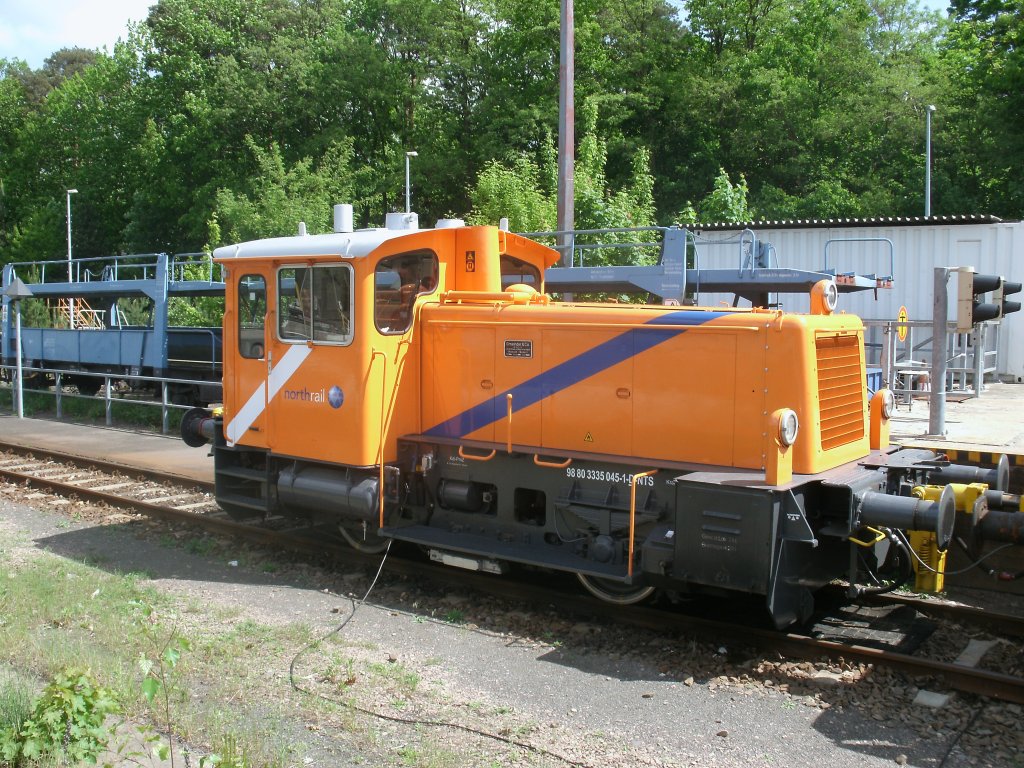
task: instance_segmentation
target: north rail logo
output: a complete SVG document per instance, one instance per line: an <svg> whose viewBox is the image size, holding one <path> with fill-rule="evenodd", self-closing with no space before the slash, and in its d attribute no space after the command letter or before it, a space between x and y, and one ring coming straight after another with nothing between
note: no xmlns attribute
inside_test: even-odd
<svg viewBox="0 0 1024 768"><path fill-rule="evenodd" d="M336 386L332 386L329 390L322 389L312 391L307 388L297 389L286 389L282 390L284 399L290 401L304 402L316 404L326 403L335 409L340 408L344 401L344 394L340 387Z"/></svg>

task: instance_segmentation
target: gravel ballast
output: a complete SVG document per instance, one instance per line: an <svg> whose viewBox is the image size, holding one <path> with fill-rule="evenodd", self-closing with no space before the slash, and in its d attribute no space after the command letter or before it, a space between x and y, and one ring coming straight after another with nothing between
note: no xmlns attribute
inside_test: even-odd
<svg viewBox="0 0 1024 768"><path fill-rule="evenodd" d="M386 565L369 599L330 642L353 660L347 672L327 669L323 649L284 648L279 655L254 655L262 698L288 702L292 722L275 724L304 739L301 765L802 766L1024 766L1020 707L956 694L939 710L912 704L920 689L939 685L857 665L786 661L685 638L624 628L520 606L470 592L442 592L392 577ZM369 586L374 573L321 568L220 539L198 548L185 546L204 534L131 519L75 503L59 508L25 505L21 489L0 485L0 530L10 562L0 564L5 570L42 549L78 561L88 559L113 572L145 571L152 586L187 601L190 632L246 621L273 627L302 624L317 638L337 630ZM289 668L294 659L294 679L301 688L348 704L326 711L289 685ZM1019 662L1020 648L1007 645L992 650ZM963 637L938 637L928 642L958 645Z"/></svg>

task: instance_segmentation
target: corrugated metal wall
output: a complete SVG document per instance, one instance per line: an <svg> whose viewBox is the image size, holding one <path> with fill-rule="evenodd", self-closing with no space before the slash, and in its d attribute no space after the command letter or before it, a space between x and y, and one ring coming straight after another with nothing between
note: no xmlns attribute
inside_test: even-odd
<svg viewBox="0 0 1024 768"><path fill-rule="evenodd" d="M895 320L901 305L906 306L911 320L932 321L934 267L973 266L978 273L997 274L1018 282L1024 281L1024 222L957 225L758 229L754 231L759 240L770 242L777 251L779 266L820 271L824 270L826 241L862 238L887 238L893 242L894 261L894 288L875 292L842 294L838 310L859 314L864 319ZM834 242L829 245L829 265L839 272L873 273L881 276L889 274L889 253L887 244L871 242ZM1023 311L1008 316L1000 325L998 367L1000 375L1024 381L1024 315ZM700 245L701 267L731 267L738 264L738 244L712 246ZM808 299L800 294L780 297L785 309L803 312L808 310ZM732 304L733 296L728 294L702 294L698 302L703 305ZM957 293L956 276L951 276L947 289L950 319L955 319ZM702 232L699 236L718 241L739 237L739 232L715 231Z"/></svg>

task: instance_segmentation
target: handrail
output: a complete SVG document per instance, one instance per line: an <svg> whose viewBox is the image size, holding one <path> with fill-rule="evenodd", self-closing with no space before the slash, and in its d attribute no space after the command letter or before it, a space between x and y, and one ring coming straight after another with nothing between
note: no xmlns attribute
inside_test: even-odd
<svg viewBox="0 0 1024 768"><path fill-rule="evenodd" d="M56 402L57 418L62 418L62 398L68 397L105 402L105 419L108 426L112 425L111 407L114 402L126 405L135 405L160 408L162 415L162 430L165 435L168 430L169 410L188 410L191 405L179 405L169 402L167 396L167 387L172 384L182 384L203 387L216 387L222 389L221 381L150 376L119 373L101 373L29 366L24 365L20 367L23 372L48 374L53 376L60 386L55 387L54 391L25 389L53 396ZM126 381L151 382L160 385L162 392L160 402L150 399L112 398L110 383L121 380ZM62 393L62 379L66 376L73 376L79 378L103 379L104 395L98 396L75 394ZM0 364L0 370L16 371L17 366Z"/></svg>
<svg viewBox="0 0 1024 768"><path fill-rule="evenodd" d="M191 252L172 254L154 252L148 253L76 258L71 263L72 273L70 282L81 282L156 279L161 259L167 259L167 280L177 282L205 281L210 282L223 282L223 265L219 267L221 280L214 280L215 266L211 254L204 252ZM59 283L68 282L68 260L20 261L17 266L24 269L39 268L39 278L36 284ZM206 274L197 278L186 278L185 267L203 266ZM48 267L51 271L50 280L47 275ZM52 274L53 269L57 269L56 278Z"/></svg>
<svg viewBox="0 0 1024 768"><path fill-rule="evenodd" d="M458 455L464 459L478 461L488 461L495 457L497 451L493 449L487 454L482 456L466 453L463 446L461 444L458 449Z"/></svg>
<svg viewBox="0 0 1024 768"><path fill-rule="evenodd" d="M511 455L512 451L512 430L513 400L513 394L509 392L506 396L507 400L507 453Z"/></svg>
<svg viewBox="0 0 1024 768"><path fill-rule="evenodd" d="M487 303L521 305L534 304L548 304L551 300L546 294L536 293L529 293L522 291L464 291L453 290L442 292L439 296L439 300L444 303Z"/></svg>
<svg viewBox="0 0 1024 768"><path fill-rule="evenodd" d="M749 263L749 272L752 276L756 270L757 248L757 238L754 232L748 228L744 228L740 234L740 259L738 271L741 276L743 274L746 264ZM749 247L745 247L748 243Z"/></svg>
<svg viewBox="0 0 1024 768"><path fill-rule="evenodd" d="M643 227L629 227L576 230L563 230L516 233L532 239L568 237L569 242L564 245L557 244L553 246L555 250L568 252L569 260L568 268L577 266L575 260L576 252L580 250L580 262L579 266L583 266L582 250L590 250L620 248L661 247L659 243L635 243L631 242L619 243L576 243L577 236L647 232L658 232L662 233L674 229L682 229L682 227L647 226Z"/></svg>
<svg viewBox="0 0 1024 768"><path fill-rule="evenodd" d="M385 505L384 500L385 486L383 457L385 433L384 418L385 414L386 376L387 359L386 354L382 351L374 349L371 353L371 363L377 356L381 357L383 362L382 375L381 411L379 419L378 466L379 482L378 491L379 513L379 528L384 528Z"/></svg>
<svg viewBox="0 0 1024 768"><path fill-rule="evenodd" d="M636 488L637 482L640 478L652 476L659 471L655 469L633 475L630 482L630 489L631 493L630 504L630 519L628 551L627 572L627 576L631 578L633 574L634 544L635 542L635 522Z"/></svg>
<svg viewBox="0 0 1024 768"><path fill-rule="evenodd" d="M547 462L540 459L540 454L534 454L533 460L535 465L540 467L560 469L565 468L571 465L574 460L570 457L561 462Z"/></svg>
<svg viewBox="0 0 1024 768"><path fill-rule="evenodd" d="M824 272L830 272L828 255L830 245L835 242L872 242L887 243L889 247L889 274L885 277L891 280L894 276L894 246L891 239L883 237L852 237L850 238L833 238L826 241L824 248Z"/></svg>

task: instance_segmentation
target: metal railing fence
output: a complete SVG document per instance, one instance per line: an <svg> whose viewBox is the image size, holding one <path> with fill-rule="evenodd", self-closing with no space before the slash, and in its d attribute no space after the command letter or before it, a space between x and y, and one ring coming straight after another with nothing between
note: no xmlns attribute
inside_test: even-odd
<svg viewBox="0 0 1024 768"><path fill-rule="evenodd" d="M53 396L55 400L56 418L63 419L63 402L65 398L104 402L105 424L110 427L113 423L113 408L114 404L161 408L161 434L169 434L171 411L185 411L193 406L177 404L171 401L170 390L175 385L222 388L222 384L216 381L158 377L115 373L98 373L23 366L23 376L29 378L31 374L42 374L53 377L54 383L43 388L23 386L21 392ZM150 399L138 397L126 397L124 393L116 393L113 382L149 382L159 389L160 399ZM69 378L95 378L103 380L96 395L64 392L64 387L68 385ZM16 407L17 389L15 385L16 366L0 365L6 379L11 385L12 405Z"/></svg>

